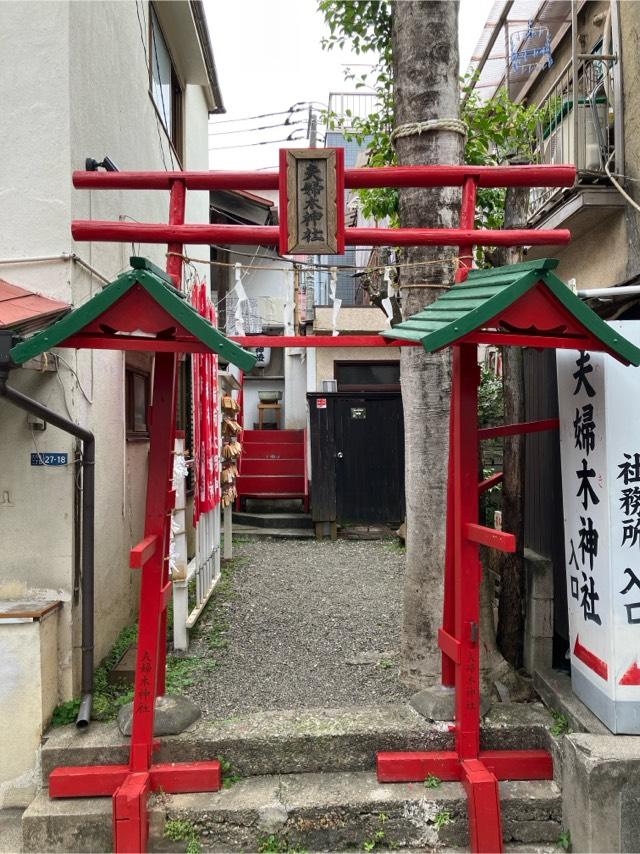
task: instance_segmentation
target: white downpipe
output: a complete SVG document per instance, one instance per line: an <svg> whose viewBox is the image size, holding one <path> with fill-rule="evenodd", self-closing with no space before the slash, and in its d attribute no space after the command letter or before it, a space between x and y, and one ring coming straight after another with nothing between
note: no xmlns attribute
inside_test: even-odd
<svg viewBox="0 0 640 854"><path fill-rule="evenodd" d="M628 295L640 295L640 285L630 285L632 286L611 287L587 289L583 289L576 292L578 297L583 298L609 298Z"/></svg>

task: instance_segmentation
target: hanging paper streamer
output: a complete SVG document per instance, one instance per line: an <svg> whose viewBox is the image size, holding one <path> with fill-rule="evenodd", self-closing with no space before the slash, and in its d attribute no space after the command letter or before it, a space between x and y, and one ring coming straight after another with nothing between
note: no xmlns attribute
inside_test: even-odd
<svg viewBox="0 0 640 854"><path fill-rule="evenodd" d="M388 266L384 268L383 279L386 285L387 296L390 298L397 296L397 290L393 281L391 275L392 268Z"/></svg>
<svg viewBox="0 0 640 854"><path fill-rule="evenodd" d="M180 454L176 454L174 457L173 480L173 485L174 489L177 489L181 480L187 476L188 470L184 455Z"/></svg>
<svg viewBox="0 0 640 854"><path fill-rule="evenodd" d="M337 281L337 267L333 266L330 270L330 283L329 288L330 294L330 298L333 304L332 321L332 335L336 337L339 333L337 325L338 314L342 304L342 300L336 297Z"/></svg>
<svg viewBox="0 0 640 854"><path fill-rule="evenodd" d="M286 285L285 291L286 295L286 301L283 308L284 335L294 335L294 276L293 271L285 271Z"/></svg>
<svg viewBox="0 0 640 854"><path fill-rule="evenodd" d="M393 309L391 301L388 297L382 299L382 306L385 312L387 319L387 325L390 326L393 318Z"/></svg>
<svg viewBox="0 0 640 854"><path fill-rule="evenodd" d="M235 263L235 280L234 289L237 299L235 314L235 331L236 335L241 336L245 335L245 330L244 321L242 313L242 307L247 301L247 296L242 281L241 271L243 266L239 263Z"/></svg>

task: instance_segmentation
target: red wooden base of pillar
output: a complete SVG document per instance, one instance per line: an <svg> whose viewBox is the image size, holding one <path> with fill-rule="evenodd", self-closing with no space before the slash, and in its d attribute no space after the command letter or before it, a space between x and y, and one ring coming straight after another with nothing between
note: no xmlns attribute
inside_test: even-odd
<svg viewBox="0 0 640 854"><path fill-rule="evenodd" d="M201 762L152 764L149 771L133 772L128 765L60 767L51 772L49 779L49 794L51 798L113 796L113 834L114 850L121 854L146 851L148 834L147 800L150 792L161 791L170 794L219 791L222 786L222 775L220 762L215 760Z"/></svg>
<svg viewBox="0 0 640 854"><path fill-rule="evenodd" d="M456 752L385 752L377 754L377 776L380 783L413 782L423 782L430 774L444 781L460 781L464 785L468 800L470 843L471 851L492 853L503 851L498 780L553 780L553 762L550 754L545 750L512 751L480 751L478 759L461 760Z"/></svg>

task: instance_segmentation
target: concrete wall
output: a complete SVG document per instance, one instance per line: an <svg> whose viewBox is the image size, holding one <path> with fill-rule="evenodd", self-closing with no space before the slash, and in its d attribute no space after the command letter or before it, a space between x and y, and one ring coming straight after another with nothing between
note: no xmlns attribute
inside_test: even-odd
<svg viewBox="0 0 640 854"><path fill-rule="evenodd" d="M0 100L3 106L3 127L12 129L3 146L0 170L3 198L0 258L75 252L110 280L129 264L130 245L72 242L69 223L73 218L167 221L168 193L158 192L78 191L71 187L71 171L84 168L85 157L100 159L107 153L121 169L161 170L173 167L169 142L149 94L146 54L147 28L139 26L135 2L7 2L0 5ZM11 384L93 430L96 435L96 662L106 654L119 630L136 614L138 578L128 568L128 549L141 537L148 444L126 442L124 403L124 355L114 351L59 351L70 366L61 364L59 372L42 374L23 369L13 372ZM28 589L63 600L59 637L60 667L59 699L70 699L79 689L79 650L73 662L72 650L79 640L79 598L74 596L73 514L74 468L32 468L28 462L34 443L24 414L0 401L0 422L3 438L0 454L0 493L8 491L11 504L0 511L0 534L5 550L0 572L0 595L19 595ZM100 290L102 282L71 262L0 266L0 277L78 305ZM204 89L185 80L184 168L207 169L207 105ZM65 434L50 427L35 436L40 450L66 451L73 460L74 445ZM188 194L187 221L208 222L208 193ZM135 251L164 266L165 246L135 246ZM207 249L193 247L190 254L207 256ZM148 3L138 9L149 19ZM208 264L199 271L208 277ZM165 32L171 50L171 33Z"/></svg>
<svg viewBox="0 0 640 854"><path fill-rule="evenodd" d="M50 720L57 698L58 666L57 659L58 611L53 610L40 619L21 622L0 622L0 644L2 651L0 662L0 719L3 725L0 776L0 809L28 806L40 785L38 758L42 729Z"/></svg>

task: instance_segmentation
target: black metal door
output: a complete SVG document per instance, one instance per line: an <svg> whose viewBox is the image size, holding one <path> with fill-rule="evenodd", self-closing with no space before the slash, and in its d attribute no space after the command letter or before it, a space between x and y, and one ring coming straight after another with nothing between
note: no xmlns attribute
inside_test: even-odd
<svg viewBox="0 0 640 854"><path fill-rule="evenodd" d="M404 516L404 439L402 401L400 394L362 394L345 397L337 396L335 402L336 500L337 521L342 524L353 522L376 522L399 523Z"/></svg>

